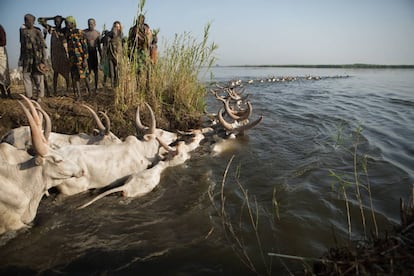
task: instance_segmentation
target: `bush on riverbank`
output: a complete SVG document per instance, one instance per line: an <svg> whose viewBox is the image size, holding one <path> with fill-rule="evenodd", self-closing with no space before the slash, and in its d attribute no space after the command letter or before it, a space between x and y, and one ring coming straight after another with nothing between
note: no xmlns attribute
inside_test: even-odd
<svg viewBox="0 0 414 276"><path fill-rule="evenodd" d="M199 42L188 33L177 35L171 44L166 43L163 52L159 54L157 61L153 64L148 55L138 75L138 64L136 55L130 59L125 51L120 67L119 76L119 85L115 90L114 104L115 116L120 116L131 106L139 106L144 107L143 103L147 102L151 105L157 118L169 123L168 129L185 129L199 125L201 117L205 108L205 85L198 80L203 69L207 72L215 60L214 52L217 48L216 43L208 44L210 24L206 24L203 39Z"/></svg>

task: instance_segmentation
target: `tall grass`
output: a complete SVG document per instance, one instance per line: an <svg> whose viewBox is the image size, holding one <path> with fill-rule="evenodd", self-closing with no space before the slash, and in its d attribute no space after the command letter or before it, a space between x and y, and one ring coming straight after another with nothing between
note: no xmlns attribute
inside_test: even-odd
<svg viewBox="0 0 414 276"><path fill-rule="evenodd" d="M158 54L158 60L152 63L149 56L139 57L135 54L130 59L125 50L119 66L119 85L115 88L115 112L123 113L130 107L135 107L147 101L153 109L158 120L166 121L171 128L187 128L189 121L194 122L200 121L205 105L205 85L198 80L202 70L209 69L215 61L214 53L218 46L214 43L208 44L210 24L206 24L202 41L197 41L189 32L181 35L176 34L174 39L171 43L165 42L162 52Z"/></svg>

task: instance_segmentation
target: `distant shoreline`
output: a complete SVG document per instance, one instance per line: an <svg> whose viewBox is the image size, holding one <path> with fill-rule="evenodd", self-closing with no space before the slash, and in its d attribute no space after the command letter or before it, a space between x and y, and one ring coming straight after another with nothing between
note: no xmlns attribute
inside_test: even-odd
<svg viewBox="0 0 414 276"><path fill-rule="evenodd" d="M338 64L328 65L323 64L319 65L229 65L225 66L217 65L217 67L264 67L262 68L269 67L277 67L298 68L334 68L357 69L414 69L414 65L391 65L369 64Z"/></svg>

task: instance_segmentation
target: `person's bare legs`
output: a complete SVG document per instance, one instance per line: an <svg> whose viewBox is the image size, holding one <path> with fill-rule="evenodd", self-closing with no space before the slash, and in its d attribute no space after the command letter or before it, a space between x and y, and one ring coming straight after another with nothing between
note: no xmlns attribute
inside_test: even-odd
<svg viewBox="0 0 414 276"><path fill-rule="evenodd" d="M53 77L53 88L54 94L55 96L59 95L57 93L57 81L59 74L58 72L54 72Z"/></svg>
<svg viewBox="0 0 414 276"><path fill-rule="evenodd" d="M72 87L74 95L74 96L77 100L79 97L77 88L78 82L78 81L72 74Z"/></svg>
<svg viewBox="0 0 414 276"><path fill-rule="evenodd" d="M87 95L90 96L91 96L91 94L89 82L89 76L87 77L85 77L85 83L87 90ZM80 93L80 90L79 91Z"/></svg>
<svg viewBox="0 0 414 276"><path fill-rule="evenodd" d="M98 81L99 77L98 73L98 69L92 71L94 71L94 74L95 88L94 92L95 96L97 94L98 86Z"/></svg>

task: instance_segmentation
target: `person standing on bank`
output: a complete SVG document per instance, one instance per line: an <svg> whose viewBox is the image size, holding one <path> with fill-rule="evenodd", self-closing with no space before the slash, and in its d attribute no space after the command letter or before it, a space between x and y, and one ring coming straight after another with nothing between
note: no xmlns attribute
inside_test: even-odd
<svg viewBox="0 0 414 276"><path fill-rule="evenodd" d="M100 65L101 69L103 72L103 86L105 89L106 85L106 81L109 76L110 78L109 59L109 45L111 38L111 32L107 30L104 30L100 42L102 44L101 51L102 55L101 56Z"/></svg>
<svg viewBox="0 0 414 276"><path fill-rule="evenodd" d="M20 29L20 42L21 46L18 66L22 67L25 92L26 96L33 99L33 92L32 79L39 91L37 100L40 101L44 96L44 76L46 69L46 45L40 29L34 26L35 18L32 14L26 14L24 17L24 24Z"/></svg>
<svg viewBox="0 0 414 276"><path fill-rule="evenodd" d="M11 97L10 86L11 85L10 78L9 68L8 57L6 47L6 33L2 25L0 23L0 82L1 96L4 98L8 97L10 98Z"/></svg>
<svg viewBox="0 0 414 276"><path fill-rule="evenodd" d="M64 19L61 15L57 15L53 17L42 17L38 19L38 23L42 25L51 35L50 46L51 44L51 58L53 73L53 85L54 93L57 97L57 83L59 75L60 75L65 79L66 83L66 96L69 91L69 85L70 71L69 60L67 54L67 47L65 38L66 28L62 27ZM54 19L54 27L48 24L47 25L47 21Z"/></svg>
<svg viewBox="0 0 414 276"><path fill-rule="evenodd" d="M119 65L122 59L123 51L122 49L123 39L122 24L118 21L114 21L111 31L109 35L110 38L108 48L109 68L112 86L114 88L118 86L119 76Z"/></svg>
<svg viewBox="0 0 414 276"><path fill-rule="evenodd" d="M128 38L128 43L129 59L131 60L135 59L137 63L137 73L139 74L144 66L147 66L151 56L151 48L156 46L157 40L153 41L153 34L149 26L145 21L145 16L142 14L140 14L134 26L130 28Z"/></svg>
<svg viewBox="0 0 414 276"><path fill-rule="evenodd" d="M76 28L76 21L73 16L69 16L65 18L67 30L66 35L66 39L68 47L68 52L71 70L72 81L73 89L75 95L80 101L81 97L80 80L83 79L85 80L85 84L89 95L90 95L89 79L88 56L88 45L82 30Z"/></svg>
<svg viewBox="0 0 414 276"><path fill-rule="evenodd" d="M83 31L87 41L88 45L88 64L89 70L94 72L95 90L95 94L96 94L98 87L98 54L99 52L99 57L102 58L102 53L100 45L100 34L96 29L95 31L96 23L95 19L91 18L89 19L88 20L88 28Z"/></svg>

